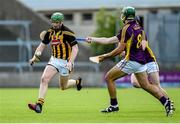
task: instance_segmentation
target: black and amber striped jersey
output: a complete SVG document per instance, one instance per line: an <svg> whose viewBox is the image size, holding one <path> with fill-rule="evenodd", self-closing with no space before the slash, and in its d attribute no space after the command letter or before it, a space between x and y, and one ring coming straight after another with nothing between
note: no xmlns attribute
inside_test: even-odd
<svg viewBox="0 0 180 124"><path fill-rule="evenodd" d="M44 40L41 42L45 44L49 44L51 45L52 55L53 56L56 58L67 60L68 60L70 56L72 51L72 47L77 44L77 43L74 32L69 29L69 28L64 25L63 26L62 24L61 29L57 30L55 30L51 28L48 30L44 37Z"/></svg>

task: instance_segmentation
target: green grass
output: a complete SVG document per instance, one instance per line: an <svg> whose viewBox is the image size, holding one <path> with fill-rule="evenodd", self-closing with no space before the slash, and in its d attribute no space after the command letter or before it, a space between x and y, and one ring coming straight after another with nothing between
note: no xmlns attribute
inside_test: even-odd
<svg viewBox="0 0 180 124"><path fill-rule="evenodd" d="M176 109L175 113L173 117L166 117L165 112L163 106L159 102L159 101L154 98L144 91L140 89L131 88L125 89L118 89L117 94L118 92L118 98L120 109L120 111L116 113L104 114L99 112L101 109L107 107L109 104L109 98L108 93L106 88L84 88L82 91L78 92L74 89L70 89L65 91L62 91L58 89L53 88L49 88L42 114L37 114L27 108L27 103L37 101L38 89L4 89L0 88L0 123L6 123L4 122L15 123L50 123L83 123L83 122L90 123L119 123L123 122L124 123L128 122L141 123L146 122L151 123L155 122L168 123L173 123L180 122L180 88L172 88L166 89L169 95L173 100L175 104Z"/></svg>

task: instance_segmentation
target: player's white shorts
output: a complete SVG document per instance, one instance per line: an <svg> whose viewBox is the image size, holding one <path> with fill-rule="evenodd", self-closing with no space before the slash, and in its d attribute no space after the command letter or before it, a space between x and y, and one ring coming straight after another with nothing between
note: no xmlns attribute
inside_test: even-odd
<svg viewBox="0 0 180 124"><path fill-rule="evenodd" d="M146 70L148 74L154 72L158 72L159 70L158 64L155 62L150 62L146 64L147 68L147 70Z"/></svg>
<svg viewBox="0 0 180 124"><path fill-rule="evenodd" d="M50 61L49 59L48 65L50 65L56 68L60 75L64 76L68 76L69 74L69 70L66 66L68 62L66 61L68 60L59 59L52 56L51 55Z"/></svg>
<svg viewBox="0 0 180 124"><path fill-rule="evenodd" d="M119 69L120 67L121 72L122 70L123 72L128 74L135 73L145 72L147 69L146 63L145 65L139 63L135 61L128 61L124 59L122 60L118 63L116 65Z"/></svg>

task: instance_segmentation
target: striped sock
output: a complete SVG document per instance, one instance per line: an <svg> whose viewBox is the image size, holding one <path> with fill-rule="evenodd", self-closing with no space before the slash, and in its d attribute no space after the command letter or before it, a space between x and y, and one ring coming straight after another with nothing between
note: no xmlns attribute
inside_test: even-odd
<svg viewBox="0 0 180 124"><path fill-rule="evenodd" d="M163 98L162 96L159 100L163 105L167 104L165 103L169 101L168 100L167 98L163 96Z"/></svg>
<svg viewBox="0 0 180 124"><path fill-rule="evenodd" d="M76 80L76 85L80 84L79 83L79 80Z"/></svg>
<svg viewBox="0 0 180 124"><path fill-rule="evenodd" d="M37 104L38 103L42 105L44 104L44 99L42 98L38 98Z"/></svg>

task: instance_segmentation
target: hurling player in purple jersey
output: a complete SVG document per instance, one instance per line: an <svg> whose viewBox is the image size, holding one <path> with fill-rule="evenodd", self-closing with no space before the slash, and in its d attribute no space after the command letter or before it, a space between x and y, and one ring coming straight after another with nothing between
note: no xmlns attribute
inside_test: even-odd
<svg viewBox="0 0 180 124"><path fill-rule="evenodd" d="M146 57L147 65L146 63L147 68L146 73L147 71L149 81L150 83L157 86L163 93L166 98L169 99L169 98L166 91L162 88L160 84L159 73L159 69L158 65L156 61L156 58L153 52L149 46L148 43L147 38L148 37L144 36L145 40L142 41L142 49L144 49ZM141 88L140 84L139 83L134 74L132 74L131 77L131 83L132 83L134 87ZM142 23L141 22L139 18L136 18L136 20L138 23ZM144 34L145 36L145 31ZM172 105L173 107L173 102ZM141 26L142 28L142 25Z"/></svg>
<svg viewBox="0 0 180 124"><path fill-rule="evenodd" d="M160 100L161 103L165 106L167 115L172 115L174 110L173 107L172 103L169 99L165 97L163 93L160 89L153 85L148 82L148 77L146 72L147 68L146 64L147 62L146 54L142 47L141 43L143 39L145 39L143 34L144 30L142 28L137 22L135 19L135 9L132 7L124 7L122 11L121 18L125 24L122 29L119 33L118 35L108 38L102 37L104 38L88 37L86 39L87 42L92 42L90 41L101 43L103 44L105 42L106 44L119 42L119 43L116 49L109 53L101 55L98 56L100 61L103 61L104 59L112 57L118 55L124 51L125 49L125 58L122 60L107 73L105 77L107 84L110 97L110 106L107 108L101 111L102 112L107 113L117 111L119 110L116 93L116 89L114 81L117 79L127 75L130 74L134 73L138 81L142 88L151 94L155 97Z"/></svg>

